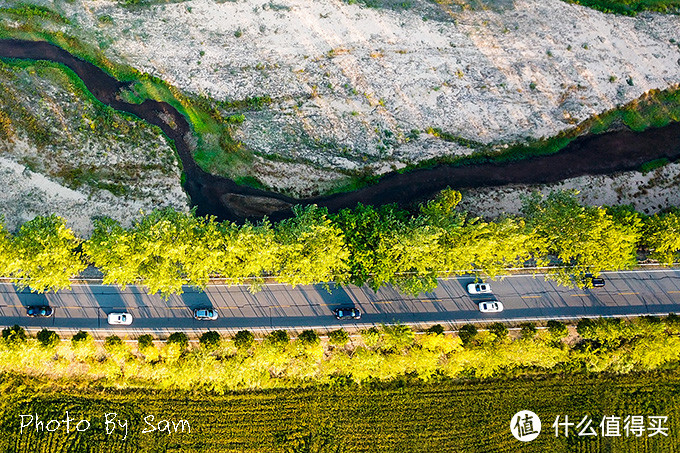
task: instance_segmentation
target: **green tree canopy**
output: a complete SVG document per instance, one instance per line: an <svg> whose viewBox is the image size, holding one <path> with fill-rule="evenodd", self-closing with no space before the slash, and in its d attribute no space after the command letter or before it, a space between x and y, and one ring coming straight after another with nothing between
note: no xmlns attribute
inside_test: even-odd
<svg viewBox="0 0 680 453"><path fill-rule="evenodd" d="M237 332L233 338L234 344L236 348L242 351L248 350L253 344L254 340L254 336L251 331L246 330L242 330Z"/></svg>
<svg viewBox="0 0 680 453"><path fill-rule="evenodd" d="M458 332L459 337L463 345L467 346L473 341L478 334L478 330L475 325L470 324L466 324L461 327Z"/></svg>
<svg viewBox="0 0 680 453"><path fill-rule="evenodd" d="M54 347L58 344L60 339L58 334L56 332L43 328L37 335L37 340L42 346L46 348L50 348Z"/></svg>
<svg viewBox="0 0 680 453"><path fill-rule="evenodd" d="M433 289L436 285L436 278L439 269L438 250L438 240L441 230L428 224L426 216L412 217L395 205L387 205L376 208L359 204L354 210L344 209L334 219L342 231L350 250L349 265L351 275L350 282L359 285L368 284L374 291L387 284L394 284L407 293L414 294Z"/></svg>
<svg viewBox="0 0 680 453"><path fill-rule="evenodd" d="M499 342L505 341L508 337L508 329L506 325L497 321L496 323L492 323L489 327L489 331L495 336L495 340Z"/></svg>
<svg viewBox="0 0 680 453"><path fill-rule="evenodd" d="M66 225L65 219L54 215L49 216L39 216L23 224L12 240L12 261L10 267L14 283L21 288L29 287L37 292L54 291L71 287L70 278L77 275L87 267L77 249L80 242ZM0 230L0 248L3 245Z"/></svg>
<svg viewBox="0 0 680 453"><path fill-rule="evenodd" d="M135 222L130 230L125 230L118 222L107 218L96 220L94 234L85 244L84 249L98 268L104 273L104 283L124 286L142 281L151 293L159 292L165 296L182 292L182 285L191 284L205 288L213 263L209 251L213 244L210 240L215 238L211 234L216 228L212 219L197 218L191 213L181 213L167 208L147 215Z"/></svg>
<svg viewBox="0 0 680 453"><path fill-rule="evenodd" d="M149 334L145 334L140 336L139 336L137 340L138 344L138 348L142 354L144 350L148 348L153 347L153 336Z"/></svg>
<svg viewBox="0 0 680 453"><path fill-rule="evenodd" d="M277 267L276 272L278 281L292 285L308 284L338 280L338 276L345 273L347 269L346 261L349 256L340 228L332 223L328 217L326 208L320 208L315 205L309 205L305 207L297 206L293 208L294 217L280 222L276 225L277 259Z"/></svg>
<svg viewBox="0 0 680 453"><path fill-rule="evenodd" d="M680 259L680 211L676 210L669 212L660 214L656 214L646 219L644 228L643 243L651 252L650 257L666 265L671 265Z"/></svg>
<svg viewBox="0 0 680 453"><path fill-rule="evenodd" d="M2 330L2 336L3 340L9 344L16 345L25 341L26 341L27 337L26 331L22 327L18 325L11 326L13 327L8 327Z"/></svg>
<svg viewBox="0 0 680 453"><path fill-rule="evenodd" d="M525 199L523 208L527 223L544 243L543 254L553 254L564 266L552 271L550 275L561 283L582 286L590 286L590 281L584 277L587 272L597 276L603 270L618 270L628 268L636 263L636 245L640 237L641 221L638 215L632 211L623 209L610 210L600 207L585 207L581 205L573 191L551 192L546 198L536 193Z"/></svg>
<svg viewBox="0 0 680 453"><path fill-rule="evenodd" d="M303 330L298 336L297 341L304 345L318 345L320 342L320 338L318 334L313 330Z"/></svg>
<svg viewBox="0 0 680 453"><path fill-rule="evenodd" d="M212 231L206 236L213 237L212 259L216 262L215 271L223 277L229 279L233 284L241 283L247 279L259 283L263 281L262 277L266 274L271 274L277 272L277 256L278 246L275 241L275 234L269 222L265 220L256 225L248 223L241 225L224 222L219 226L219 236L215 237Z"/></svg>
<svg viewBox="0 0 680 453"><path fill-rule="evenodd" d="M170 335L166 341L166 344L170 345L174 344L179 346L180 350L185 350L189 344L189 340L187 335L183 332L175 332Z"/></svg>
<svg viewBox="0 0 680 453"><path fill-rule="evenodd" d="M204 348L209 350L213 350L218 348L221 340L221 336L218 332L214 331L209 331L202 334L199 339L199 344Z"/></svg>
<svg viewBox="0 0 680 453"><path fill-rule="evenodd" d="M0 216L0 276L6 277L11 275L14 269L16 258L14 253L14 249L12 245L12 239L4 224L4 218Z"/></svg>
<svg viewBox="0 0 680 453"><path fill-rule="evenodd" d="M329 342L334 345L339 346L344 346L348 343L350 338L348 333L343 329L340 329L329 332Z"/></svg>

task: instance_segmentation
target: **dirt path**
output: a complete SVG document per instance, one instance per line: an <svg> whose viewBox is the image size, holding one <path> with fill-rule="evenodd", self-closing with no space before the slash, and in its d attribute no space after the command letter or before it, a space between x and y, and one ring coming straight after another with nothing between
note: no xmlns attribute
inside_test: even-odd
<svg viewBox="0 0 680 453"><path fill-rule="evenodd" d="M488 164L454 167L444 165L403 174L394 173L383 177L379 183L353 192L299 200L274 193L239 185L229 179L209 174L198 167L192 157L190 148L185 138L191 131L189 124L181 114L169 104L148 100L139 105L126 103L117 98L117 92L128 84L116 80L97 67L75 57L62 49L45 42L0 40L0 57L47 60L64 64L77 74L96 98L115 109L131 113L159 127L174 143L182 161L186 179L184 187L200 215L212 214L220 219L241 222L247 219L254 220L266 215L275 220L289 216L291 205L314 203L327 207L332 212L361 203L376 205L391 203L407 204L428 198L447 186L458 189L497 186L512 184L543 184L583 175L597 175L637 169L644 162L663 157L673 160L680 158L680 124L676 123L639 133L623 131L578 138L559 153L505 164Z"/></svg>

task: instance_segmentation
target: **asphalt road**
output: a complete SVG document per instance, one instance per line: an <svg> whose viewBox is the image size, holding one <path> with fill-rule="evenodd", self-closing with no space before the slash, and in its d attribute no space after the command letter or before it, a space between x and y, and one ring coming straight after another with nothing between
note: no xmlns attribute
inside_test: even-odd
<svg viewBox="0 0 680 453"><path fill-rule="evenodd" d="M464 277L442 280L435 291L416 297L405 296L390 287L375 293L367 287L335 287L330 294L320 285L291 288L285 285L268 285L260 292L251 294L245 286L210 286L205 293L187 287L185 293L165 301L158 296L147 295L141 287L129 287L123 291L116 287L100 285L76 285L70 290L47 294L34 294L27 291L17 291L12 284L0 284L0 325L21 325L33 332L45 327L66 333L85 329L99 336L115 334L133 336L143 333L162 334L179 330L202 332L208 330L232 332L242 329L258 330L315 328L320 330L398 322L425 327L435 323L456 327L468 322L497 321L511 321L629 315L680 313L680 269L605 273L606 287L585 290L566 288L544 280L542 276L512 275L491 283L494 295L506 307L502 313L484 314L478 311L476 301L489 298L467 295L466 286L475 277ZM360 321L337 321L332 314L332 308L353 305L364 313ZM127 311L135 318L132 326L108 326L106 318L108 313ZM55 310L53 318L27 318L25 307L31 305L51 305ZM198 321L192 318L192 309L200 307L213 307L219 312L219 319L215 321Z"/></svg>

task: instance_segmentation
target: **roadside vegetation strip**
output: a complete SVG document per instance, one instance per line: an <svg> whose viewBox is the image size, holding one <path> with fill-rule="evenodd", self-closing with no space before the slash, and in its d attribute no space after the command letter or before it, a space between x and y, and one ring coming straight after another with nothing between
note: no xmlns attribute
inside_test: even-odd
<svg viewBox="0 0 680 453"><path fill-rule="evenodd" d="M193 391L154 391L87 388L73 381L59 383L7 374L0 377L3 396L0 406L0 449L17 453L61 453L81 451L100 452L106 451L160 453L169 451L218 453L271 452L417 452L430 453L435 451L479 453L517 451L518 442L510 433L510 419L519 410L530 409L541 418L542 428L538 439L522 447L538 452L575 453L602 451L675 453L680 423L680 376L675 370L654 373L610 374L558 376L550 375L539 378L505 378L486 381L471 380L464 382L438 381L422 383L406 378L390 384L373 383L362 386L342 386L232 393L216 395ZM669 436L639 437L621 435L617 437L579 436L572 430L568 438L555 436L552 424L558 415L562 420L566 414L577 423L584 416L591 417L596 431L601 432L598 425L603 416L651 415L668 417ZM63 419L67 410L71 418L90 420L94 425L87 432L66 434L64 427L52 433L25 428L20 434L20 414L36 414L42 420ZM148 429L143 418L154 414L154 420L187 420L192 432L142 434L142 429ZM120 427L107 436L102 425L105 413L116 413L118 420L129 420L127 438Z"/></svg>
<svg viewBox="0 0 680 453"><path fill-rule="evenodd" d="M174 332L162 342L147 334L138 337L136 346L112 334L102 342L96 342L90 333L81 331L63 341L55 331L41 330L33 339L19 326L4 328L0 345L0 372L46 379L54 383L73 381L83 385L111 388L175 389L185 391L202 391L218 394L239 390L321 387L352 384L363 385L373 382L387 383L407 379L416 382L480 379L485 380L507 377L540 377L550 374L611 373L624 374L677 368L680 363L680 323L678 315L670 315L666 318L644 317L628 320L613 318L583 319L573 329L558 321L549 321L544 329L538 329L534 323L523 323L511 334L505 324L495 322L482 329L469 323L460 327L456 335L446 334L442 325L435 325L419 336L408 326L397 324L363 329L358 338L341 329L330 332L325 341L313 330L301 331L293 341L289 332L280 329L270 332L257 342L252 332L243 329L228 339L214 331L203 332L196 346L184 332Z"/></svg>

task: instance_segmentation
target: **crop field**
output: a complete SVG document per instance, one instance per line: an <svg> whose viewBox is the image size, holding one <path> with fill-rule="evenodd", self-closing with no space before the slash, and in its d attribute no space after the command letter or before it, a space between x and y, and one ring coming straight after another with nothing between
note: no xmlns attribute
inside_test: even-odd
<svg viewBox="0 0 680 453"><path fill-rule="evenodd" d="M4 376L0 431L0 451L7 452L233 452L511 452L520 448L524 452L675 452L679 450L680 410L680 375L675 373L622 376L592 376L552 377L540 380L502 380L487 382L413 384L405 380L388 386L342 387L239 393L223 395L137 391L44 389L38 381L23 381L14 377ZM619 437L602 437L598 426L603 415L613 416L642 415L668 416L668 435L626 437L622 429ZM511 417L523 408L534 411L542 420L542 431L536 440L522 445L511 436L509 428ZM580 437L573 430L568 437L556 437L551 426L558 415L577 421L588 415L598 436ZM49 425L53 432L30 425L20 432L21 415L34 415L44 422L64 419L67 410L74 421L85 419L91 422L91 428L77 433L72 421L68 435L65 426ZM105 430L104 416L116 413L117 428L108 435ZM153 425L157 431L142 433L143 429L152 429L143 421L147 415L154 415ZM190 427L182 432L178 420L186 420ZM124 419L129 421L127 436L121 426Z"/></svg>

